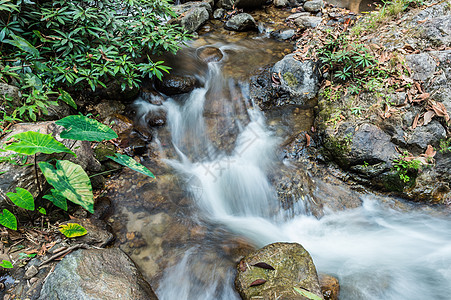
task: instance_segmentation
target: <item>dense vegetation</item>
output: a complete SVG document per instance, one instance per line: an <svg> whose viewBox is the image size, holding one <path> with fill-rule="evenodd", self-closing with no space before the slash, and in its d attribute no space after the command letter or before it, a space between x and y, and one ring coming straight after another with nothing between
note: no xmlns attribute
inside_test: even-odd
<svg viewBox="0 0 451 300"><path fill-rule="evenodd" d="M143 76L162 78L162 71L168 71L162 62L151 60L166 51L175 52L189 36L179 26L168 24L164 21L175 14L166 0L99 0L54 1L42 0L33 1L27 0L0 0L0 82L8 83L20 87L22 94L21 103L12 103L11 99L3 99L3 106L11 106L13 111L9 117L36 120L40 114L46 114L46 105L55 104L56 96L65 101L69 98L62 91L70 92L89 88L93 90L112 82L119 83L122 89L138 86Z"/></svg>

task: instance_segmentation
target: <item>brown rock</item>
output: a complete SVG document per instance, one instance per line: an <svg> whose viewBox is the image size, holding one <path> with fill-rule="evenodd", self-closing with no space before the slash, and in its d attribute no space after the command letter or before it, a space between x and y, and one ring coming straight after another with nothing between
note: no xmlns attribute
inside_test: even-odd
<svg viewBox="0 0 451 300"><path fill-rule="evenodd" d="M319 281L322 293L325 300L338 300L340 289L339 283L338 279L330 275L328 275L323 273L319 273Z"/></svg>

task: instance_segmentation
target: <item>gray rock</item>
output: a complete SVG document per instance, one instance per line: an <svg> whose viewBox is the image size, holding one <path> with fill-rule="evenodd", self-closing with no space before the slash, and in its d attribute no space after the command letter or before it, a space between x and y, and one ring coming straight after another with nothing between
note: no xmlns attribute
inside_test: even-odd
<svg viewBox="0 0 451 300"><path fill-rule="evenodd" d="M218 0L216 4L217 7L220 8L228 9L232 9L234 4L235 0Z"/></svg>
<svg viewBox="0 0 451 300"><path fill-rule="evenodd" d="M426 126L422 126L415 128L413 132L408 135L406 139L407 144L416 148L420 151L426 149L429 144L433 146L437 146L439 144L440 140L446 138L446 130L439 122L434 120Z"/></svg>
<svg viewBox="0 0 451 300"><path fill-rule="evenodd" d="M274 0L274 6L277 7L285 7L289 5L289 0Z"/></svg>
<svg viewBox="0 0 451 300"><path fill-rule="evenodd" d="M114 237L112 233L108 231L108 226L105 222L101 220L97 220L93 218L88 219L84 218L74 218L69 221L61 223L63 224L76 223L82 226L89 232L85 235L77 238L77 242L95 246L101 248L106 246L113 241Z"/></svg>
<svg viewBox="0 0 451 300"><path fill-rule="evenodd" d="M10 97L16 104L19 101L21 96L19 88L15 86L6 84L7 83L0 83L0 96L6 96Z"/></svg>
<svg viewBox="0 0 451 300"><path fill-rule="evenodd" d="M319 12L324 6L324 2L321 0L311 0L313 1L309 1L305 2L303 6L306 11L314 13Z"/></svg>
<svg viewBox="0 0 451 300"><path fill-rule="evenodd" d="M209 3L203 2L187 2L187 3L179 5L173 7L174 11L182 16L176 19L174 22L182 26L186 30L190 33L193 33L209 19L210 14L212 14L212 9Z"/></svg>
<svg viewBox="0 0 451 300"><path fill-rule="evenodd" d="M68 255L57 265L53 273L51 273L41 289L40 300L70 300L75 299L94 300L121 299L138 300L147 299L156 300L157 298L149 284L143 279L142 275L127 255L116 247L111 249L87 250L79 250Z"/></svg>
<svg viewBox="0 0 451 300"><path fill-rule="evenodd" d="M294 23L300 28L314 28L318 26L321 23L322 19L321 17L311 16L300 16L294 20Z"/></svg>
<svg viewBox="0 0 451 300"><path fill-rule="evenodd" d="M272 74L280 74L282 78L279 78L280 82L279 90L284 93L289 94L290 100L289 99L290 104L305 104L306 101L315 97L318 91L319 77L316 63L310 60L300 62L294 58L294 54L289 54L280 61L275 64L272 70Z"/></svg>
<svg viewBox="0 0 451 300"><path fill-rule="evenodd" d="M294 243L275 243L266 246L252 253L241 260L237 267L237 273L235 281L235 287L243 300L258 299L274 299L276 295L281 299L306 299L299 294L294 293L293 287L303 288L317 295L323 299L321 290L319 284L316 269L309 254L300 244ZM275 271L254 266L253 265L263 262L273 267ZM257 279L262 279L267 281L260 285L250 286Z"/></svg>
<svg viewBox="0 0 451 300"><path fill-rule="evenodd" d="M419 31L421 32L421 36L433 42L437 46L445 45L446 46L451 46L451 14L443 16L429 19L420 26Z"/></svg>
<svg viewBox="0 0 451 300"><path fill-rule="evenodd" d="M306 12L298 12L300 13L296 13L291 15L286 18L286 21L294 20L302 16L310 16L310 13Z"/></svg>
<svg viewBox="0 0 451 300"><path fill-rule="evenodd" d="M435 72L437 63L428 53L421 53L419 54L414 54L406 56L406 62L412 71L412 78L416 80L426 81L428 79L432 77Z"/></svg>
<svg viewBox="0 0 451 300"><path fill-rule="evenodd" d="M221 19L225 16L226 10L221 8L219 8L215 10L213 14L213 18L216 19Z"/></svg>
<svg viewBox="0 0 451 300"><path fill-rule="evenodd" d="M280 32L271 32L271 35L278 39L283 40L287 40L292 38L295 34L296 33L295 30L291 29L287 29Z"/></svg>
<svg viewBox="0 0 451 300"><path fill-rule="evenodd" d="M225 29L235 31L246 31L255 30L257 27L256 23L254 19L250 14L245 13L241 13L234 16L229 20L227 21L225 25Z"/></svg>
<svg viewBox="0 0 451 300"><path fill-rule="evenodd" d="M37 267L33 265L29 267L28 268L25 273L24 278L26 279L30 279L36 275L37 275L39 271Z"/></svg>

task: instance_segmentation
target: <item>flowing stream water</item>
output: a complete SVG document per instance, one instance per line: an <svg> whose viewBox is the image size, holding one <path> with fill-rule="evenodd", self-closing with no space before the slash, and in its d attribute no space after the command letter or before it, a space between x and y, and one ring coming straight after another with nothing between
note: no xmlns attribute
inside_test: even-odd
<svg viewBox="0 0 451 300"><path fill-rule="evenodd" d="M340 299L449 299L451 291L451 221L448 214L429 208L403 204L401 208L393 203L399 200L368 194L362 196L362 205L357 208L335 212L325 210L322 218L313 217L304 198L295 203L294 214L282 209L275 189L269 178L276 169L289 167L290 162L283 162L277 154L282 141L280 131L281 123L266 119L264 113L248 100L249 89L247 79L232 76L250 65L240 64L244 57L261 60L252 56L259 51L266 52L257 44L221 43L214 44L225 54L221 61L208 63L196 76L204 84L187 95L168 98L163 104L166 111L170 141L165 141L163 132L157 139L165 163L175 171L194 210L187 216L195 223L208 224L209 237L201 243L192 242L178 248L178 255L160 277L157 293L161 300L206 299L240 299L233 286L235 261L221 257L207 260L208 254L217 252L224 233L240 237L260 247L273 242L297 242L303 245L312 256L318 271L338 277L341 285ZM143 116L156 108L142 100L136 103L140 115ZM196 60L195 49L187 49L192 60ZM164 146L172 148L172 156L164 153ZM233 72L224 71L231 63L235 68ZM312 124L305 118L307 128ZM240 51L241 58L233 57Z"/></svg>

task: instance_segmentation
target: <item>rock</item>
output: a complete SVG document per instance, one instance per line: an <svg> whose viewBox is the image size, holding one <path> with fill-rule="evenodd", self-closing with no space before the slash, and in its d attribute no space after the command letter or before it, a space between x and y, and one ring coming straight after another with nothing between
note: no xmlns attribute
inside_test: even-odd
<svg viewBox="0 0 451 300"><path fill-rule="evenodd" d="M76 223L82 226L89 232L85 235L77 238L77 242L95 246L101 248L106 246L113 241L114 237L112 233L108 231L108 225L104 221L91 218L87 219L83 218L75 218L68 221L61 223L63 224Z"/></svg>
<svg viewBox="0 0 451 300"><path fill-rule="evenodd" d="M101 102L97 104L93 107L97 115L98 114L103 119L110 117L115 114L122 114L125 110L125 106L121 101L107 100L102 100Z"/></svg>
<svg viewBox="0 0 451 300"><path fill-rule="evenodd" d="M158 90L167 95L174 95L178 94L187 93L191 91L196 87L198 83L195 77L190 75L185 75L169 74L164 77L162 81L157 81L156 86Z"/></svg>
<svg viewBox="0 0 451 300"><path fill-rule="evenodd" d="M319 12L324 6L324 4L323 0L311 0L313 1L309 1L305 2L303 6L305 11L314 13Z"/></svg>
<svg viewBox="0 0 451 300"><path fill-rule="evenodd" d="M279 31L275 31L271 32L271 36L277 39L282 40L286 40L290 39L296 34L295 30L291 29L285 29L287 30Z"/></svg>
<svg viewBox="0 0 451 300"><path fill-rule="evenodd" d="M203 61L208 63L211 62L217 62L221 61L223 57L223 53L222 52L219 48L211 46L205 46L207 47L202 47L198 49L197 50L197 56Z"/></svg>
<svg viewBox="0 0 451 300"><path fill-rule="evenodd" d="M157 298L149 284L143 279L142 275L127 255L116 247L109 249L103 249L79 250L64 257L62 261L58 263L55 269L49 276L41 289L39 300L62 300L83 299L87 300L108 299L123 299L138 300L147 299L156 300Z"/></svg>
<svg viewBox="0 0 451 300"><path fill-rule="evenodd" d="M440 141L441 140L446 138L446 130L439 122L435 120L425 126L421 126L414 129L413 132L408 135L406 139L406 143L411 146L415 147L419 151L425 150L429 144L435 147L437 147Z"/></svg>
<svg viewBox="0 0 451 300"><path fill-rule="evenodd" d="M437 62L427 53L422 53L418 54L407 55L405 59L408 66L412 71L412 78L416 80L425 81L430 78L435 73Z"/></svg>
<svg viewBox="0 0 451 300"><path fill-rule="evenodd" d="M286 21L294 20L302 16L310 16L310 13L306 12L298 12L300 13L296 13L291 15L286 18Z"/></svg>
<svg viewBox="0 0 451 300"><path fill-rule="evenodd" d="M257 8L262 6L268 1L264 0L235 0L234 3L236 8Z"/></svg>
<svg viewBox="0 0 451 300"><path fill-rule="evenodd" d="M450 46L451 44L451 14L443 16L434 18L429 18L424 23L420 25L418 30L421 34L421 36L431 41L436 46L443 46L441 45Z"/></svg>
<svg viewBox="0 0 451 300"><path fill-rule="evenodd" d="M216 5L217 5L218 8L229 9L233 9L234 4L235 0L218 0Z"/></svg>
<svg viewBox="0 0 451 300"><path fill-rule="evenodd" d="M284 102L287 104L294 104L299 105L306 104L306 101L315 98L318 91L319 77L316 63L313 60L299 61L294 58L294 54L289 54L280 61L275 64L272 70L272 74L280 74L281 78L279 78L280 84L277 88L281 94L285 94L289 98ZM281 95L281 100L283 96Z"/></svg>
<svg viewBox="0 0 451 300"><path fill-rule="evenodd" d="M323 296L325 300L338 300L339 298L339 294L340 288L338 279L332 276L326 274L320 273L319 274L319 282Z"/></svg>
<svg viewBox="0 0 451 300"><path fill-rule="evenodd" d="M254 19L250 14L245 13L241 13L234 16L226 22L225 27L225 29L235 31L244 31L255 30L257 27L256 23Z"/></svg>
<svg viewBox="0 0 451 300"><path fill-rule="evenodd" d="M20 99L21 95L19 88L15 86L4 83L0 83L0 96L6 96L10 98L13 102L18 104Z"/></svg>
<svg viewBox="0 0 451 300"><path fill-rule="evenodd" d="M33 265L29 267L26 271L24 277L26 279L30 279L36 275L37 275L39 271L37 267Z"/></svg>
<svg viewBox="0 0 451 300"><path fill-rule="evenodd" d="M322 298L322 296L315 267L309 254L300 244L294 243L275 243L266 246L248 255L241 260L237 267L237 274L235 280L235 287L243 300L258 299L272 299L279 297L279 299L305 299L304 297L293 292L293 287L302 288L306 289ZM272 270L253 266L258 263L266 263L276 270ZM266 281L262 285L251 286L257 279L262 279Z"/></svg>
<svg viewBox="0 0 451 300"><path fill-rule="evenodd" d="M220 8L216 9L213 13L213 18L216 19L220 19L224 18L225 14L226 14L226 10L222 8Z"/></svg>
<svg viewBox="0 0 451 300"><path fill-rule="evenodd" d="M175 12L181 15L180 17L172 21L180 25L187 31L191 33L195 32L201 26L209 19L210 14L212 14L212 9L209 3L203 2L189 2L180 5L172 6Z"/></svg>
<svg viewBox="0 0 451 300"><path fill-rule="evenodd" d="M155 127L164 126L166 123L167 114L166 109L162 108L162 106L157 106L157 108L149 111L145 116L146 122L148 126Z"/></svg>
<svg viewBox="0 0 451 300"><path fill-rule="evenodd" d="M274 6L277 7L285 7L289 5L289 1L287 0L274 0L273 3L274 1Z"/></svg>
<svg viewBox="0 0 451 300"><path fill-rule="evenodd" d="M322 21L322 19L321 17L309 16L300 16L294 20L294 23L300 28L314 28L318 26Z"/></svg>

